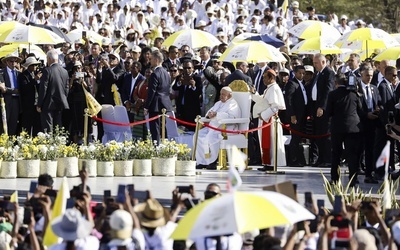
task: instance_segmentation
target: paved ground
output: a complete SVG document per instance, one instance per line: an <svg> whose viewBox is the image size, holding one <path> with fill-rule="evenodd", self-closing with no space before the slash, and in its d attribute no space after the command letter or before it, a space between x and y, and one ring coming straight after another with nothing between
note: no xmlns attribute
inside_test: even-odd
<svg viewBox="0 0 400 250"><path fill-rule="evenodd" d="M154 197L161 199L165 204L171 197L171 192L176 186L194 184L198 197L202 198L205 189L208 183L215 182L221 186L224 192L226 192L226 185L227 171L212 171L202 170L200 175L192 177L183 177L179 176L175 177L98 177L89 179L89 185L95 197L103 194L104 190L110 189L113 195L116 195L118 184L135 184L135 190L152 190ZM289 180L297 184L300 202L304 202L304 192L312 191L316 199L326 199L320 170L329 177L329 168L321 169L309 167L296 168L292 167L284 167L279 169L286 172L282 175L273 175L253 170L246 171L242 174L243 184L240 190L246 191L259 190L264 186L278 183ZM20 195L24 195L29 188L30 183L32 179L22 179L0 179L0 190L4 190L4 193L8 193L13 190L20 190ZM359 176L360 186L364 191L368 191L372 188L374 194L380 185L366 184L363 183L364 176ZM80 182L79 178L68 178L70 189L74 185L78 185ZM54 188L58 189L62 179L56 177ZM347 176L344 181L347 183ZM324 203L329 204L327 200Z"/></svg>

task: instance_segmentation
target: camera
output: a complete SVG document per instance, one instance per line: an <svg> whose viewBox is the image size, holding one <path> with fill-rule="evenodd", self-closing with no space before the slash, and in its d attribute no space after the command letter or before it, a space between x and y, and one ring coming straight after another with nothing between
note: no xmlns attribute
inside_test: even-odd
<svg viewBox="0 0 400 250"><path fill-rule="evenodd" d="M177 186L178 190L179 188L179 193L190 193L190 186Z"/></svg>
<svg viewBox="0 0 400 250"><path fill-rule="evenodd" d="M76 72L75 75L76 78L84 78L86 75L86 73L84 72Z"/></svg>

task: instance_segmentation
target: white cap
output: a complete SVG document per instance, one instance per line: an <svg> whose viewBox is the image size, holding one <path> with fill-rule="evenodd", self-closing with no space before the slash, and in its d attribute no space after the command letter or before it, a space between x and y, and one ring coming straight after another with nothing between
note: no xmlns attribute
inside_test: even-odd
<svg viewBox="0 0 400 250"><path fill-rule="evenodd" d="M113 236L119 239L125 239L130 238L132 233L133 227L133 221L132 217L127 211L120 209L116 210L111 214L109 223L114 235Z"/></svg>
<svg viewBox="0 0 400 250"><path fill-rule="evenodd" d="M343 19L347 20L349 18L345 15L342 15L340 19L342 20Z"/></svg>
<svg viewBox="0 0 400 250"><path fill-rule="evenodd" d="M297 1L293 1L291 5L292 7L299 8L299 2Z"/></svg>

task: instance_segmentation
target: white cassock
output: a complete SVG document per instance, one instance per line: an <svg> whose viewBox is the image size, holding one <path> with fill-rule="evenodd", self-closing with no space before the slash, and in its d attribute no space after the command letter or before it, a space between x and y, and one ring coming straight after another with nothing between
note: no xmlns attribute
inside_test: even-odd
<svg viewBox="0 0 400 250"><path fill-rule="evenodd" d="M278 84L276 82L267 86L262 96L257 93L256 94L252 94L252 98L255 103L253 110L253 117L256 118L261 116L263 120L259 119L259 126L263 126L263 121L269 122L270 118L280 110L285 110L286 108L282 91ZM283 136L282 126L278 123L278 143L277 166L286 166L285 150ZM271 165L275 164L274 163L274 158L273 145L274 139L273 122L270 127L264 128L270 130L270 140L271 144L269 148L270 150L269 154L271 158ZM263 151L262 136L262 130L258 130L261 152Z"/></svg>
<svg viewBox="0 0 400 250"><path fill-rule="evenodd" d="M223 138L221 132L205 127L199 131L197 143L196 158L197 164L208 165L216 161L218 157L219 147L219 143ZM222 119L229 119L241 117L241 112L240 108L235 99L231 98L224 102L218 101L207 113L211 111L217 112L216 117L212 118L209 125L215 127L219 127L222 125L218 122ZM237 124L230 124L225 128L228 130L233 130L237 129Z"/></svg>

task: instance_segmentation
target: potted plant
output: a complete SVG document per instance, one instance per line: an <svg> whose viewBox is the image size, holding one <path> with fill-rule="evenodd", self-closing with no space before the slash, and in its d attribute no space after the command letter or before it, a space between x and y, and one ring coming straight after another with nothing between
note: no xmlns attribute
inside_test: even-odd
<svg viewBox="0 0 400 250"><path fill-rule="evenodd" d="M136 176L151 176L152 174L152 159L154 152L154 147L151 140L148 139L143 141L141 140L135 142L132 148L130 159L131 157L133 160L133 175Z"/></svg>
<svg viewBox="0 0 400 250"><path fill-rule="evenodd" d="M100 141L95 141L97 142L91 143L87 146L85 146L81 145L78 149L78 159L79 157L78 164L79 170L82 170L82 167L85 166L87 172L89 177L96 177L97 175L97 166L98 148L100 145Z"/></svg>
<svg viewBox="0 0 400 250"><path fill-rule="evenodd" d="M17 135L16 141L19 147L19 154L17 166L17 176L25 178L35 178L39 176L40 172L40 165L39 150L37 144L36 146L37 139L32 138L26 131L22 131L18 137Z"/></svg>
<svg viewBox="0 0 400 250"><path fill-rule="evenodd" d="M57 176L60 177L64 176L69 177L75 177L79 175L78 162L78 146L75 144L72 144L68 145L59 145L57 149L58 158L57 160L58 164L57 171Z"/></svg>
<svg viewBox="0 0 400 250"><path fill-rule="evenodd" d="M114 156L117 150L117 142L113 140L114 141L107 142L104 146L103 144L99 145L98 151L97 172L98 176L114 176Z"/></svg>
<svg viewBox="0 0 400 250"><path fill-rule="evenodd" d="M122 143L117 143L117 147L116 152L114 158L114 175L117 176L132 176L133 174L132 169L133 163L132 159L130 159L131 152L133 147L133 143L130 141L125 141Z"/></svg>
<svg viewBox="0 0 400 250"><path fill-rule="evenodd" d="M17 176L17 159L19 151L19 147L20 146L16 145L14 146L4 147L0 147L0 155L2 160L1 163L0 178L16 178Z"/></svg>
<svg viewBox="0 0 400 250"><path fill-rule="evenodd" d="M162 176L175 176L175 163L177 158L178 150L177 143L174 141L165 139L158 145L156 145L155 150L154 156L152 160L152 171L153 175Z"/></svg>
<svg viewBox="0 0 400 250"><path fill-rule="evenodd" d="M178 150L175 173L178 176L193 176L195 175L196 167L196 161L192 161L191 158L191 150L188 146L187 144L177 144Z"/></svg>
<svg viewBox="0 0 400 250"><path fill-rule="evenodd" d="M53 177L57 177L57 151L58 151L57 147L53 145L43 144L39 144L38 146L40 162L40 174L44 174L46 173Z"/></svg>

